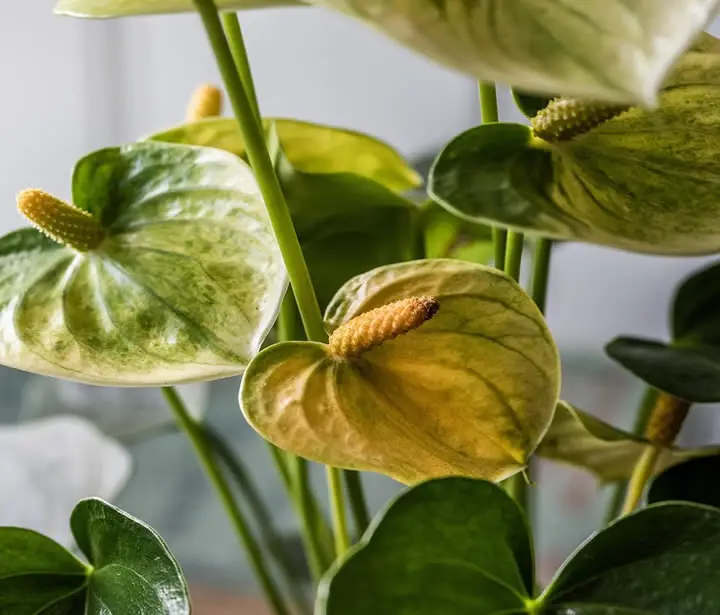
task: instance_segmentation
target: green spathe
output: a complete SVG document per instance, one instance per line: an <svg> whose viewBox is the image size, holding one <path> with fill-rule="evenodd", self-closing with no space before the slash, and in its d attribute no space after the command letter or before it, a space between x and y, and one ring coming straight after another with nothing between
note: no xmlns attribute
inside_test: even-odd
<svg viewBox="0 0 720 615"><path fill-rule="evenodd" d="M481 126L464 133L451 142L438 158L431 175L430 190L433 197L458 215L484 223L496 224L560 239L583 241L637 252L674 255L700 255L720 251L720 200L718 195L720 124L720 55L713 53L710 37L703 37L694 50L683 55L661 91L659 108L651 110L635 107L572 139L549 144L534 137L529 127L513 124Z"/></svg>
<svg viewBox="0 0 720 615"><path fill-rule="evenodd" d="M21 230L0 239L0 363L17 369L89 383L119 386L154 386L213 379L241 373L259 348L272 325L288 282L255 179L247 166L236 157L216 149L156 143L141 143L99 151L79 161L73 176L73 203L101 220L107 234L104 242L95 251L79 253L51 241L34 229Z"/></svg>
<svg viewBox="0 0 720 615"><path fill-rule="evenodd" d="M408 297L433 296L439 301L439 312L420 327L352 359L338 359L324 343L292 342L271 346L255 358L245 375L240 395L241 408L252 426L275 445L310 459L335 466L384 473L406 484L452 473L498 480L522 470L544 434L552 418L559 390L558 352L538 308L514 281L497 270L463 261L436 259L385 266L354 278L344 285L326 310L325 323L329 331L374 308Z"/></svg>

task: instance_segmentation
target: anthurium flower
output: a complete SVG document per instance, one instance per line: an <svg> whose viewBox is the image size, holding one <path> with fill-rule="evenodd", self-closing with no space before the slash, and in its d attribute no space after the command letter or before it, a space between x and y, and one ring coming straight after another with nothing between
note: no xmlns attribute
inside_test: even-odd
<svg viewBox="0 0 720 615"><path fill-rule="evenodd" d="M717 39L706 35L682 57L661 89L658 108L628 107L564 98L554 99L532 118L532 127L516 124L496 124L477 127L455 138L438 157L431 175L430 192L437 201L460 216L482 222L514 228L554 238L582 241L639 252L674 255L701 255L720 251L720 84L720 50Z"/></svg>
<svg viewBox="0 0 720 615"><path fill-rule="evenodd" d="M324 319L331 334L329 343L291 342L277 344L261 352L248 366L240 394L241 409L252 426L275 445L316 461L340 467L380 472L406 483L444 475L466 475L498 480L522 470L551 422L558 394L559 380L558 351L538 309L515 281L495 269L457 260L441 259L416 261L377 268L346 283L330 303Z"/></svg>

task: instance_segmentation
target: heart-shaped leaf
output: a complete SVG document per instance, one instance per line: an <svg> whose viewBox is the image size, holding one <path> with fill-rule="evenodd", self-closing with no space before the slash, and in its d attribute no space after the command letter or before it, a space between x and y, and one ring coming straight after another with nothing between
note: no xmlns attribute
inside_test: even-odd
<svg viewBox="0 0 720 615"><path fill-rule="evenodd" d="M524 607L533 589L533 559L527 524L519 508L503 489L487 482L460 478L447 478L423 483L403 493L376 519L372 527L341 566L334 568L324 580L319 591L317 615L396 615L401 612L416 615L482 615L525 612Z"/></svg>
<svg viewBox="0 0 720 615"><path fill-rule="evenodd" d="M717 144L720 133L715 117L720 115L720 54L695 51L684 54L662 89L658 107L650 110L639 107L626 109L562 100L552 104L536 124L555 136L550 144L537 137L529 127L517 124L493 124L474 128L453 140L438 157L431 173L430 194L453 213L484 223L498 224L556 238L582 241L640 252L677 255L706 254L720 251L720 202L716 197L716 180L720 173Z"/></svg>
<svg viewBox="0 0 720 615"><path fill-rule="evenodd" d="M33 378L28 382L23 391L20 417L24 422L60 415L77 415L93 423L105 434L123 441L144 437L170 429L174 424L173 416L160 390L149 388L121 388L92 386L70 381L47 378ZM190 413L195 419L202 419L208 410L209 396L209 383L192 383L175 387Z"/></svg>
<svg viewBox="0 0 720 615"><path fill-rule="evenodd" d="M80 252L53 242L34 229L22 230L0 238L0 363L16 368L88 383L121 386L152 386L213 379L241 373L273 325L287 282L280 252L273 237L259 190L250 169L236 157L216 149L148 142L103 150L80 160L73 175L74 204L101 222L104 239L97 248ZM44 215L43 201L37 214Z"/></svg>
<svg viewBox="0 0 720 615"><path fill-rule="evenodd" d="M4 615L27 615L44 614L72 615L83 613L83 608L66 608L77 604L81 607L87 583L88 568L65 549L47 537L30 530L13 527L0 527L0 612Z"/></svg>
<svg viewBox="0 0 720 615"><path fill-rule="evenodd" d="M697 403L711 403L720 401L720 348L708 346L696 346L672 345L661 342L629 337L619 337L606 346L606 352L612 358L645 382L676 397Z"/></svg>
<svg viewBox="0 0 720 615"><path fill-rule="evenodd" d="M621 519L591 538L563 567L539 601L543 614L562 615L573 613L580 615L714 615L720 602L720 511L699 505L669 503L656 505Z"/></svg>
<svg viewBox="0 0 720 615"><path fill-rule="evenodd" d="M385 144L365 135L345 130L290 120L267 120L275 156L278 175L298 234L320 304L325 307L343 283L355 276L379 266L408 260L416 256L415 224L418 213L414 204L396 194L419 186L420 178L396 152ZM221 118L186 125L151 137L160 140L218 147L240 156L245 156L244 144L235 121Z"/></svg>
<svg viewBox="0 0 720 615"><path fill-rule="evenodd" d="M577 409L564 402L559 402L551 426L537 450L539 456L564 463L585 468L591 472L603 483L629 479L635 466L649 443L646 439L613 427L590 414ZM713 456L720 452L719 446L690 449L681 449L673 448L664 450L657 463L655 470L656 474L668 468L695 458Z"/></svg>
<svg viewBox="0 0 720 615"><path fill-rule="evenodd" d="M679 287L674 297L672 315L672 333L673 339L685 345L697 345L720 346L720 315L717 309L720 298L720 264L716 263L703 269L687 278Z"/></svg>
<svg viewBox="0 0 720 615"><path fill-rule="evenodd" d="M72 513L71 526L78 545L94 568L89 578L86 615L133 615L137 613L151 613L161 615L184 615L190 613L188 591L180 568L164 542L152 528L117 508L97 499L90 499L80 502Z"/></svg>
<svg viewBox="0 0 720 615"><path fill-rule="evenodd" d="M103 435L89 422L73 416L61 416L25 424L0 427L0 494L0 525L21 526L43 533L68 548L74 544L66 521L78 499L94 496L111 499L119 493L129 478L132 464L130 454L117 443Z"/></svg>
<svg viewBox="0 0 720 615"><path fill-rule="evenodd" d="M662 473L652 482L648 495L648 503L654 503L668 501L686 501L720 508L720 487L717 482L720 475L720 454L712 456L688 461L671 468Z"/></svg>
<svg viewBox="0 0 720 615"><path fill-rule="evenodd" d="M457 260L436 259L384 266L350 280L338 293L326 311L326 326L332 333L330 345L306 342L284 343L270 347L255 357L244 377L240 396L241 408L251 425L274 444L307 458L340 467L382 472L408 484L437 476L460 474L497 480L521 470L550 424L557 399L559 382L558 354L551 336L535 304L512 279L494 269ZM410 332L393 339L388 339L403 330Z"/></svg>
<svg viewBox="0 0 720 615"><path fill-rule="evenodd" d="M447 0L306 0L311 4L335 8L366 21L402 43L436 60L486 81L497 81L544 94L556 92L571 96L627 103L654 103L656 92L670 67L712 17L717 5L717 0L686 0L682 3L672 0L626 0L612 3L581 0L475 0L468 2Z"/></svg>
<svg viewBox="0 0 720 615"><path fill-rule="evenodd" d="M54 11L58 14L76 17L93 18L104 18L119 17L131 15L163 14L195 11L193 0L57 0ZM216 7L222 10L238 10L302 5L299 0L215 0Z"/></svg>
<svg viewBox="0 0 720 615"><path fill-rule="evenodd" d="M124 512L99 499L94 498L81 501L72 512L71 525L74 538L92 565L86 566L58 544L46 537L29 530L0 526L0 611L4 615L135 615L139 613L157 615L190 615L190 605L187 587L180 568L162 540L151 528Z"/></svg>

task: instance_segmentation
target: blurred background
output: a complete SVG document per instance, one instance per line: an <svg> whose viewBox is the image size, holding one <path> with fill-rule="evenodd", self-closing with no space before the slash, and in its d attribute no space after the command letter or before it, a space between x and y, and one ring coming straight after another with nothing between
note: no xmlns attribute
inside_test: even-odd
<svg viewBox="0 0 720 615"><path fill-rule="evenodd" d="M86 22L52 16L52 0L5 0L0 3L0 79L6 93L0 99L2 121L0 152L0 232L5 233L24 225L14 207L16 193L27 186L40 188L68 198L73 162L91 150L127 142L182 121L189 94L202 82L221 83L198 19L193 15L133 18L120 21ZM319 10L279 9L241 15L264 115L298 118L360 130L388 141L422 170L448 140L479 121L476 83L404 50L367 27ZM192 585L199 615L221 614L239 605L254 613L258 591L244 557L184 438L176 433L154 429L153 437L133 435L131 416L164 417L161 397L152 390L125 397L115 389L102 393L87 387L64 387L55 382L0 367L0 423L5 426L55 412L102 406L106 411L99 427L127 444L135 460L132 478L115 502L157 529L178 557ZM603 345L620 333L666 338L668 302L678 280L710 259L653 258L569 243L557 248L552 269L548 318L564 358L564 398L624 428L630 425L643 387L604 357ZM592 476L576 470L543 464L539 542L541 576L546 580L565 556L596 528L602 516L602 497ZM188 395L229 438L258 481L289 545L297 544L297 526L264 445L244 423L237 406L237 379L190 387ZM713 407L694 412L682 438L688 443L720 441ZM375 511L399 489L398 484L370 475L364 479ZM502 106L502 119L521 119L505 94ZM15 495L0 494L0 524L4 510ZM126 411L126 421L106 410L118 407ZM321 476L317 476L317 494L325 494Z"/></svg>

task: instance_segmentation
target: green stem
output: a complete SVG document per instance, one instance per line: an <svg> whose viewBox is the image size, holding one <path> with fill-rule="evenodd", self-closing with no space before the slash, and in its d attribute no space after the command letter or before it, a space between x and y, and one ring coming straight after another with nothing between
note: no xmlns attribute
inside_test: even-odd
<svg viewBox="0 0 720 615"><path fill-rule="evenodd" d="M508 232L507 248L504 272L517 281L520 279L521 266L524 243L524 234L517 232Z"/></svg>
<svg viewBox="0 0 720 615"><path fill-rule="evenodd" d="M494 123L499 121L499 112L496 87L494 83L479 82L479 92L482 123ZM507 237L507 230L493 226L492 234L494 249L494 264L497 269L504 270L505 264Z"/></svg>
<svg viewBox="0 0 720 615"><path fill-rule="evenodd" d="M193 0L204 25L220 71L245 144L247 155L265 202L276 240L281 251L307 336L312 341L325 342L327 338L318 302L288 208L271 159L266 147L264 131L247 91L236 69L236 61L247 62L247 54L241 40L237 40L234 57L224 33L214 0Z"/></svg>
<svg viewBox="0 0 720 615"><path fill-rule="evenodd" d="M623 515L629 514L636 509L643 495L648 482L653 475L654 470L663 451L663 447L652 445L646 446L641 457L635 467L631 478L629 484L624 504L621 513Z"/></svg>
<svg viewBox="0 0 720 615"><path fill-rule="evenodd" d="M244 548L262 588L276 615L290 615L290 611L286 606L265 562L262 552L250 531L249 526L233 495L231 488L222 473L207 439L202 424L190 415L181 398L173 387L164 387L162 391L174 415L179 427L185 432L194 448L200 462L218 494Z"/></svg>
<svg viewBox="0 0 720 615"><path fill-rule="evenodd" d="M330 500L333 522L335 548L337 557L340 558L346 554L350 546L350 543L342 484L342 475L339 469L330 466L326 467L327 477L330 493Z"/></svg>
<svg viewBox="0 0 720 615"><path fill-rule="evenodd" d="M657 401L660 391L649 386L644 393L640 403L632 433L639 436L644 433ZM614 520L620 515L626 496L628 485L628 481L620 481L615 484L611 498L605 518L605 524L608 524Z"/></svg>
<svg viewBox="0 0 720 615"><path fill-rule="evenodd" d="M343 474L347 491L351 511L353 515L356 530L358 537L363 535L367 529L370 523L370 515L363 489L360 472L345 470Z"/></svg>
<svg viewBox="0 0 720 615"><path fill-rule="evenodd" d="M542 313L545 314L546 310L547 294L553 243L551 239L539 238L536 243L534 252L532 277L530 289L531 296Z"/></svg>
<svg viewBox="0 0 720 615"><path fill-rule="evenodd" d="M311 610L307 604L304 592L298 585L285 553L281 537L272 520L272 516L251 476L239 458L225 440L213 429L206 425L201 425L208 441L213 450L227 469L247 503L266 546L283 576L286 584L290 591L294 601L304 614L309 614Z"/></svg>
<svg viewBox="0 0 720 615"><path fill-rule="evenodd" d="M250 66L248 57L245 51L246 47L241 27L236 13L232 12L227 12L222 14L221 18L223 26L239 77L245 89L251 105L258 121L261 121L261 117L255 85Z"/></svg>

